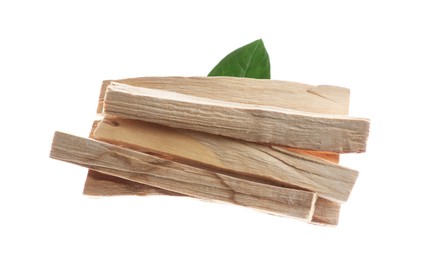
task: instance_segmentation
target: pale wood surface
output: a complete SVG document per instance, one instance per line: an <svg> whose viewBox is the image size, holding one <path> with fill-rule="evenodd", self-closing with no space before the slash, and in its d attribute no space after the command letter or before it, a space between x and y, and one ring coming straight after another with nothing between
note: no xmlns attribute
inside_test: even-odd
<svg viewBox="0 0 423 260"><path fill-rule="evenodd" d="M317 86L294 82L275 80L226 77L141 77L137 78L122 79L113 81L139 87L165 90L199 97L215 99L231 102L259 105L272 106L309 112L332 114L348 114L349 102L349 89L340 87L325 85ZM107 87L111 81L106 79L103 83L100 95L98 107L98 113L102 113L104 96Z"/></svg>
<svg viewBox="0 0 423 260"><path fill-rule="evenodd" d="M151 186L105 174L97 172L93 170L89 170L87 176L83 192L84 195L93 196L131 196L135 195L139 196L158 195L185 196L183 194L177 193ZM322 225L337 225L339 220L340 204L318 197L315 204L315 210L312 218L311 223ZM320 156L325 159L329 159L333 158L333 155L328 155L311 151L304 151L307 153L311 153L315 156ZM100 121L95 121L89 136L93 138L94 131L97 127ZM294 149L298 152L305 152L302 150Z"/></svg>
<svg viewBox="0 0 423 260"><path fill-rule="evenodd" d="M167 195L182 196L182 194L177 193L165 190L155 187L140 183L135 182L128 180L105 174L89 169L87 175L84 187L83 194L90 196L106 196L129 195L137 195L141 196L152 195ZM93 122L91 130L89 134L90 138L94 138L94 131L97 127L100 122L101 121L97 120Z"/></svg>
<svg viewBox="0 0 423 260"><path fill-rule="evenodd" d="M270 213L284 215L311 221L314 211L314 207L317 197L315 193L259 183L232 176L228 173L200 169L128 149L90 139L82 138L59 132L55 132L50 156L55 159L65 161L93 169L93 170L129 180L145 184L199 198L222 201L259 209Z"/></svg>
<svg viewBox="0 0 423 260"><path fill-rule="evenodd" d="M125 195L129 196L134 195L142 196L153 195L161 195L184 196L184 195L155 187L105 174L97 172L93 170L89 170L87 176L83 192L85 195L92 196L120 196ZM318 197L315 204L315 211L314 211L311 223L323 225L337 225L339 220L340 204L329 200ZM321 157L328 160L327 154L317 153L313 151L304 151L307 153L311 152L313 156ZM89 136L93 138L94 131L100 122L101 121L95 121ZM305 152L302 150L294 149L298 152Z"/></svg>
<svg viewBox="0 0 423 260"><path fill-rule="evenodd" d="M347 114L349 106L349 89L331 86L314 86L298 83L283 81L254 80L246 79L190 77L144 77L116 80L112 81L138 86L172 91L207 98L216 98L227 101L263 105L270 105L312 112L332 114ZM84 189L84 194L94 196L135 195L151 195L155 194L178 195L169 191L89 170ZM313 223L335 225L338 223L340 204L322 198L318 198L315 205L315 211L312 219ZM309 154L335 162L339 162L339 154L327 152L286 148L297 152ZM105 90L112 80L103 82L100 94L97 113L102 113ZM260 93L258 98L249 92ZM232 84L233 88L227 88L228 81Z"/></svg>
<svg viewBox="0 0 423 260"><path fill-rule="evenodd" d="M337 225L339 220L340 209L341 205L338 203L324 199L319 197L316 202L315 205L315 210L311 222L316 224L327 225Z"/></svg>
<svg viewBox="0 0 423 260"><path fill-rule="evenodd" d="M130 196L135 195L140 196L159 195L185 196L185 195L150 186L109 175L100 173L89 169L84 189L84 194L90 196ZM311 223L323 225L337 225L339 217L340 204L318 197L315 203L315 208L311 222Z"/></svg>
<svg viewBox="0 0 423 260"><path fill-rule="evenodd" d="M270 80L259 80L243 78L219 77L207 78L209 77L141 77L116 80L107 80L103 81L99 97L97 113L101 114L103 110L103 104L105 92L108 85L113 81L121 83L149 88L167 90L185 94L208 98L215 98L227 101L250 104L265 105L269 104L274 106L319 113L338 114L347 114L349 107L349 96L350 92L348 88L324 85L318 86L286 81ZM93 171L89 171L86 182L86 186L91 188L83 190L85 194L99 196L113 193L113 189L117 189L125 185L114 186L113 181L120 182L120 178L112 179L108 178L109 182L102 182L103 186L110 183L110 185L101 190L96 188L99 183L93 183L103 175L106 179L107 175L99 173L95 176L91 176ZM325 159L335 163L339 162L339 154L335 153L309 150L304 150L293 148L286 148L301 153L305 153ZM145 192L148 193L149 186L145 186ZM259 93L258 97L254 97L256 93ZM228 89L227 85L233 86ZM152 186L151 189L158 189ZM125 184L130 186L130 182Z"/></svg>
<svg viewBox="0 0 423 260"><path fill-rule="evenodd" d="M137 78L131 78L115 80L104 80L102 84L98 102L97 114L101 114L103 110L104 97L108 85L112 82L117 82L134 86L156 89L166 90L184 94L207 98L214 98L226 101L260 105L269 105L278 107L317 113L338 114L348 115L350 92L348 88L326 85L312 85L294 82L277 80L267 80L243 78L225 77L139 77ZM339 162L339 153L309 150L285 147L290 150L315 156L337 163ZM258 92L259 96L255 96Z"/></svg>
<svg viewBox="0 0 423 260"><path fill-rule="evenodd" d="M315 192L322 197L339 202L346 202L358 175L356 171L342 167L324 160L279 148L282 151L276 151L271 148L220 136L186 130L176 129L152 123L118 118L105 118L98 125L93 135L94 138L145 152L153 153L162 157L199 167L213 167L217 169L229 170L237 174L258 178L282 185L299 188Z"/></svg>
<svg viewBox="0 0 423 260"><path fill-rule="evenodd" d="M83 192L84 195L93 196L105 196L128 195L136 195L140 196L151 195L165 195L182 196L182 194L177 193L136 182L97 172L89 169Z"/></svg>
<svg viewBox="0 0 423 260"><path fill-rule="evenodd" d="M338 152L343 153L365 151L369 127L369 120L360 118L354 118L343 115L332 115L311 113L274 107L263 106L226 102L218 100L201 98L167 91L137 87L112 82L107 89L105 98L104 113L108 115L151 122L178 128L186 129L226 136L252 142L278 144L290 147L306 149Z"/></svg>

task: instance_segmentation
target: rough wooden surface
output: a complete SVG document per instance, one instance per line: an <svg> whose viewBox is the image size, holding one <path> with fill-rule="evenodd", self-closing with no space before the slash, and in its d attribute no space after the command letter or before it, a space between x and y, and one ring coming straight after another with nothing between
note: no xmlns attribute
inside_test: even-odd
<svg viewBox="0 0 423 260"><path fill-rule="evenodd" d="M358 175L356 171L313 157L299 154L292 151L287 151L280 147L281 151L276 151L271 148L239 141L234 139L198 132L176 129L142 121L117 118L105 118L98 125L93 136L96 139L146 152L152 153L172 160L198 167L213 167L217 169L229 170L236 174L249 176L255 178L260 178L280 185L297 187L315 192L322 197L339 202L346 202Z"/></svg>
<svg viewBox="0 0 423 260"><path fill-rule="evenodd" d="M323 198L318 198L315 204L315 210L311 222L316 224L327 225L337 225L339 220L340 206L340 204L332 201L327 200Z"/></svg>
<svg viewBox="0 0 423 260"><path fill-rule="evenodd" d="M273 80L261 80L242 78L220 77L142 77L138 78L133 78L114 80L107 80L103 81L99 97L97 113L101 114L103 110L104 97L107 86L113 81L121 83L149 88L166 90L206 98L215 98L226 101L260 105L269 105L311 112L333 114L348 114L349 104L349 96L350 92L348 88L324 85L316 86L294 82ZM130 187L132 183L136 186L137 183L127 181L120 178L111 179L106 175L89 170L83 194L98 196L116 195L120 193L118 186L125 190L125 185ZM308 154L328 160L335 163L339 162L339 154L337 153L298 149L294 148L286 148L297 152ZM137 186L139 188L133 193L149 193L150 189L154 192L158 188L146 186ZM101 174L107 181L100 183L95 180L101 181ZM260 93L257 98L252 93ZM229 89L227 85L233 86ZM112 184L117 181L116 185ZM116 193L112 192L116 189Z"/></svg>
<svg viewBox="0 0 423 260"><path fill-rule="evenodd" d="M182 194L173 192L155 187L132 181L90 170L88 172L83 191L84 195L100 197L98 196L120 196L125 195L130 196L135 195L139 196L158 195L185 196ZM340 204L323 198L318 197L315 204L315 211L314 211L311 223L323 225L337 225L339 220ZM326 153L317 153L313 151L306 151L295 149L294 150L300 153L304 152L307 154L311 153L313 156L320 157L324 159L329 159L333 158L333 155L326 156ZM95 121L89 136L93 138L94 131L97 127L100 121Z"/></svg>
<svg viewBox="0 0 423 260"><path fill-rule="evenodd" d="M139 78L122 79L114 81L136 86L173 91L184 94L208 98L216 98L227 101L261 105L270 105L311 112L334 114L348 114L349 102L349 89L331 86L314 86L305 84L283 81L275 81L227 78L181 77L143 77ZM169 191L89 170L84 189L84 194L94 196L135 195L152 195L156 194L173 195L181 195ZM327 225L335 225L338 223L340 204L319 197L316 202L312 222ZM339 160L339 153L327 152L289 148L284 148L301 153L310 154L337 163ZM97 112L101 114L103 109L103 103L105 91L111 80L102 83ZM258 98L249 92L260 93ZM232 88L227 88L228 81Z"/></svg>
<svg viewBox="0 0 423 260"><path fill-rule="evenodd" d="M89 196L94 196L98 197L107 196L131 196L135 195L140 196L157 195L186 196L182 194L173 192L155 187L132 181L90 170L88 172L84 187L83 194ZM329 200L318 197L315 204L315 210L312 218L311 223L322 225L337 225L339 220L340 204ZM337 159L337 157L332 154L327 155L326 153L317 153L313 151L306 151L295 149L294 150L298 152L303 152L307 154L311 153L313 156L320 157L324 159ZM93 138L94 131L97 127L100 121L94 121L90 135Z"/></svg>
<svg viewBox="0 0 423 260"><path fill-rule="evenodd" d="M89 169L83 192L85 195L94 196L105 196L128 195L136 195L140 196L151 195L163 195L182 196L182 194L177 193L136 182L97 172Z"/></svg>
<svg viewBox="0 0 423 260"><path fill-rule="evenodd" d="M200 169L113 145L89 139L74 136L56 131L54 138L50 155L53 158L93 169L93 170L129 180L153 186L175 192L195 197L211 200L217 200L259 209L264 211L311 221L314 211L314 207L317 197L315 193L259 183L232 176L227 173Z"/></svg>
<svg viewBox="0 0 423 260"><path fill-rule="evenodd" d="M156 195L186 196L185 195L142 184L91 170L89 171L84 189L84 194L90 196L130 196L135 195L139 196ZM340 204L318 197L315 203L315 208L311 222L312 223L322 225L337 225L339 218Z"/></svg>
<svg viewBox="0 0 423 260"><path fill-rule="evenodd" d="M97 114L101 114L103 110L104 98L107 87L111 82L117 82L137 87L141 87L165 90L200 97L215 99L219 99L225 101L259 105L266 105L297 110L316 113L347 115L349 108L350 89L341 87L326 85L312 85L288 81L225 77L140 77L136 78L132 78L113 80L105 80L102 84L98 102ZM339 162L339 153L309 150L284 147L285 148L319 157L336 163Z"/></svg>
<svg viewBox="0 0 423 260"><path fill-rule="evenodd" d="M365 151L369 127L369 121L365 119L348 117L343 115L333 115L309 113L295 110L228 102L185 95L173 92L131 86L118 83L111 83L106 92L104 110L105 114L125 118L134 119L166 125L172 127L192 130L230 137L252 142L278 144L290 147L306 149L338 152L342 153Z"/></svg>
<svg viewBox="0 0 423 260"><path fill-rule="evenodd" d="M309 112L332 114L348 114L349 102L349 89L340 87L325 85L317 86L287 81L226 77L142 77L138 78L134 78L115 80L114 81L134 86L171 91L183 94L206 98L216 99L224 101L267 106L272 106ZM98 113L102 113L103 107L104 95L107 87L112 81L108 80L103 82L98 105Z"/></svg>

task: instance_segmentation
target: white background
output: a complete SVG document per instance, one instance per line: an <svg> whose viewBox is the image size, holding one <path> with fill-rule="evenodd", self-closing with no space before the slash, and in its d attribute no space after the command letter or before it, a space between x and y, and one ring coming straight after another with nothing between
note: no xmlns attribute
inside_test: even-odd
<svg viewBox="0 0 423 260"><path fill-rule="evenodd" d="M316 259L422 259L422 180L422 134L423 40L422 36L423 10L417 1L290 1L178 1L0 1L0 129L1 133L0 208L0 259ZM101 80L143 76L205 76L221 58L231 51L258 38L263 38L271 60L273 79L288 80L312 84L340 85L351 89L350 115L371 118L371 128L367 153L342 156L341 164L361 171L349 201L343 206L339 226L335 228L320 227L292 219L272 216L241 207L186 198L152 197L128 197L93 199L81 195L86 173L83 168L49 159L49 150L54 131L59 130L86 137L94 117Z"/></svg>

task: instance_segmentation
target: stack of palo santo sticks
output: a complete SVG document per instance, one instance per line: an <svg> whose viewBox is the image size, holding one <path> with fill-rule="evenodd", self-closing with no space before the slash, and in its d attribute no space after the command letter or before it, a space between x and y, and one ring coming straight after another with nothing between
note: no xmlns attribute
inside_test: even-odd
<svg viewBox="0 0 423 260"><path fill-rule="evenodd" d="M89 168L84 194L96 196L161 194L172 195L185 195L208 200L226 202L253 208L273 214L299 218L311 223L336 226L339 217L340 205L347 201L358 176L358 172L338 165L340 153L365 152L370 120L348 116L349 89L324 85L316 86L284 81L226 77L144 77L103 82L99 101L98 112L103 119L94 122L90 138L79 137L60 132L55 132L50 157Z"/></svg>

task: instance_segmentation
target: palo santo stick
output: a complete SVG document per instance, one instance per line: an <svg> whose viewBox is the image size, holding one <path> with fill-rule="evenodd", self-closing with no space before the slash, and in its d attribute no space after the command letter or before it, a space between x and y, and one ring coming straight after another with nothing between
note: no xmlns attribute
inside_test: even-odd
<svg viewBox="0 0 423 260"><path fill-rule="evenodd" d="M172 127L192 130L230 137L256 143L269 143L304 149L319 150L344 153L351 152L361 152L365 151L370 122L366 119L354 118L342 115L334 115L318 114L280 108L228 102L185 95L173 92L131 86L118 83L111 83L107 89L104 103L104 114L156 123Z"/></svg>
<svg viewBox="0 0 423 260"><path fill-rule="evenodd" d="M107 80L103 81L99 97L97 113L101 114L103 110L103 106L104 98L107 86L113 81L134 86L171 91L183 94L232 102L249 104L273 106L309 112L332 114L348 114L349 106L349 96L350 92L348 88L326 85L312 85L288 81L255 79L230 77L139 77L137 78L131 78L115 80ZM329 152L297 149L288 147L298 152L309 154L326 159L332 162L339 162L339 154Z"/></svg>
<svg viewBox="0 0 423 260"><path fill-rule="evenodd" d="M311 221L317 197L315 193L269 185L234 177L221 172L200 169L149 155L128 149L90 139L78 137L56 131L54 137L50 157L56 159L87 167L100 172L129 180L142 183L164 189L199 198L222 201L254 208L277 214L298 218Z"/></svg>
<svg viewBox="0 0 423 260"><path fill-rule="evenodd" d="M92 136L97 139L145 152L153 153L159 156L201 168L208 167L230 171L236 174L264 180L280 185L294 187L315 192L322 197L339 202L346 202L358 175L356 171L313 157L287 151L279 147L280 151L275 151L270 148L220 136L197 132L172 128L152 123L118 118L105 118L98 125Z"/></svg>
<svg viewBox="0 0 423 260"><path fill-rule="evenodd" d="M349 102L349 89L340 87L324 85L316 86L294 82L275 80L226 77L142 77L138 78L121 79L113 81L139 87L164 90L200 97L214 99L231 102L278 107L316 113L335 114L348 114ZM104 95L107 87L111 81L106 79L103 83L100 95L98 109L98 113L103 112L103 107Z"/></svg>
<svg viewBox="0 0 423 260"><path fill-rule="evenodd" d="M84 194L90 196L114 196L135 195L139 196L154 195L161 195L184 196L184 195L177 193L150 186L109 175L100 173L92 170L89 170L84 189ZM315 210L312 218L311 223L323 225L337 225L339 217L340 204L318 197L315 203Z"/></svg>

